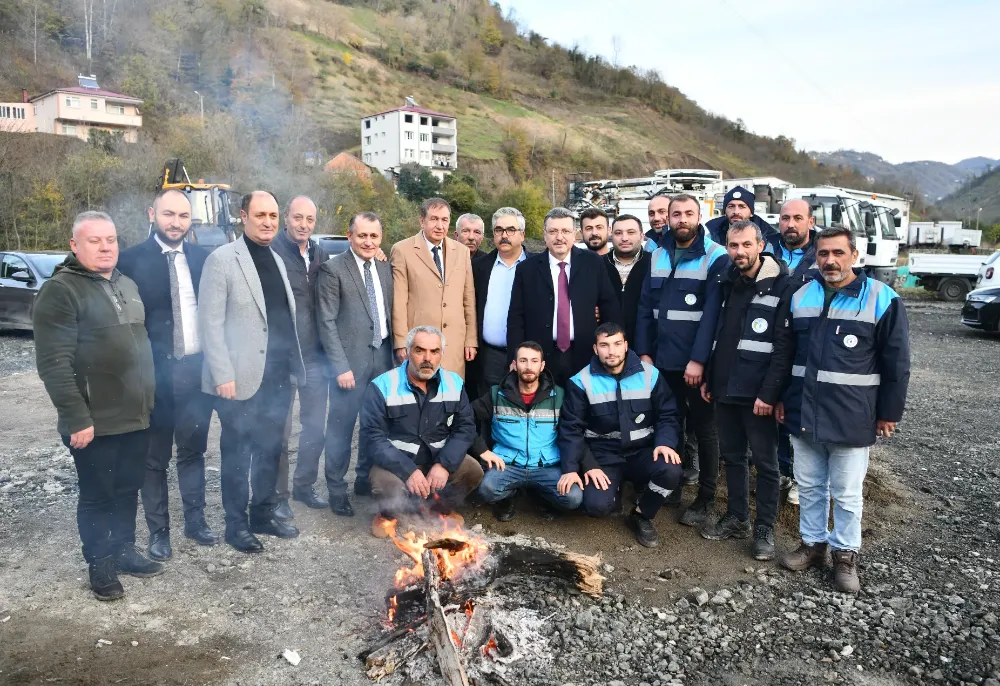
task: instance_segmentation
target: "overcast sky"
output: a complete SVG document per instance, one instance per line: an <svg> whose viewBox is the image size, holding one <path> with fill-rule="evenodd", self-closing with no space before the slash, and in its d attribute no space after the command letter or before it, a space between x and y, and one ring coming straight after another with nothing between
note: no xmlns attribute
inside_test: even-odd
<svg viewBox="0 0 1000 686"><path fill-rule="evenodd" d="M612 36L620 37L619 64L658 69L667 83L678 88L709 111L744 120L750 130L764 135L793 137L800 149L826 151L844 148L873 152L893 162L929 159L953 163L973 155L1000 158L1000 43L995 36L1000 23L1000 2L989 0L914 1L886 0L653 0L626 3L592 0L499 0L505 11L513 7L521 24L556 42L613 58Z"/></svg>

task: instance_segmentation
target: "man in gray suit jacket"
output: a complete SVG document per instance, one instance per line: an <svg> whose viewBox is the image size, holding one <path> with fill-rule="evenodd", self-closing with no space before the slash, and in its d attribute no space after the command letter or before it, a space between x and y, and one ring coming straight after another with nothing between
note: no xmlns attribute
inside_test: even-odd
<svg viewBox="0 0 1000 686"><path fill-rule="evenodd" d="M295 325L295 301L282 260L268 247L280 229L278 204L272 193L256 190L242 198L241 213L245 231L241 238L212 252L204 266L200 285L198 314L204 358L202 391L220 397L216 408L222 424L221 449L222 498L225 511L227 543L244 553L262 552L264 546L253 534L268 534L288 538L299 535L297 529L273 516L277 503L275 488L284 427L291 400L291 374L303 378L304 368ZM253 496L250 500L248 474L253 486Z"/></svg>
<svg viewBox="0 0 1000 686"><path fill-rule="evenodd" d="M317 281L317 315L320 338L332 371L332 376L325 453L325 472L331 508L336 515L353 516L354 512L349 499L344 478L349 468L352 437L365 389L372 379L392 368L392 319L393 293L392 272L389 263L375 260L383 236L379 217L371 211L352 216L348 231L351 249L322 264ZM371 492L369 473L372 465L365 441L360 441L356 467L355 494L366 495Z"/></svg>

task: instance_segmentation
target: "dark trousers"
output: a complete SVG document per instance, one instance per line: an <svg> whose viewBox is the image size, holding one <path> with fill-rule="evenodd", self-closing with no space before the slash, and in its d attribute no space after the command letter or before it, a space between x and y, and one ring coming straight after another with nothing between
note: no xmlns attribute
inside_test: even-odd
<svg viewBox="0 0 1000 686"><path fill-rule="evenodd" d="M88 563L107 557L134 544L139 491L143 483L145 459L150 439L146 430L108 436L96 436L84 449L69 448L78 473L79 491L77 513L77 521L84 557ZM63 443L70 448L70 437L62 436Z"/></svg>
<svg viewBox="0 0 1000 686"><path fill-rule="evenodd" d="M319 361L306 363L306 383L295 387L293 393L297 392L299 401L300 434L296 467L293 478L293 491L305 490L314 486L318 473L319 461L324 449L326 429L327 399L329 388L329 380L325 364ZM289 496L288 476L289 472L288 448L294 413L294 402L290 402L286 421L280 457L276 489L276 496L279 501L286 501Z"/></svg>
<svg viewBox="0 0 1000 686"><path fill-rule="evenodd" d="M484 343L479 349L478 355L479 365L478 383L472 400L488 392L492 386L499 384L510 369L510 362L506 348L495 347Z"/></svg>
<svg viewBox="0 0 1000 686"><path fill-rule="evenodd" d="M717 485L719 466L719 441L714 406L701 398L700 389L686 385L683 371L660 371L672 392L685 421L685 426L692 426L697 439L699 470L699 497L705 500L714 500Z"/></svg>
<svg viewBox="0 0 1000 686"><path fill-rule="evenodd" d="M373 379L393 367L393 352L388 337L379 349L370 349L372 357L368 374L363 378L355 378L354 389L341 389L334 377L330 382L330 401L326 434L325 474L329 496L341 496L347 493L346 475L350 465L353 435L365 390ZM366 440L359 440L355 479L367 481L372 467L372 461Z"/></svg>
<svg viewBox="0 0 1000 686"><path fill-rule="evenodd" d="M205 468L204 459L214 402L214 398L201 392L201 372L203 356L198 354L186 357L172 363L173 394L171 399L172 405L165 413L155 407L149 434L149 449L147 453L145 475L141 493L146 522L151 533L169 527L167 469L176 442L176 467L185 521L194 523L204 519L205 499ZM169 418L165 421L159 418L165 414Z"/></svg>
<svg viewBox="0 0 1000 686"><path fill-rule="evenodd" d="M275 491L283 431L291 399L290 364L267 360L260 388L252 397L243 401L218 399L217 410L223 427L220 441L222 494L227 533L248 527L247 505L250 505L250 518L255 521L267 521L278 503ZM252 501L250 495L250 483L253 491Z"/></svg>
<svg viewBox="0 0 1000 686"><path fill-rule="evenodd" d="M681 465L667 462L661 458L653 461L653 449L649 448L627 458L625 462L617 465L601 467L611 482L608 490L600 490L592 483L586 485L583 494L582 508L589 515L595 517L606 517L615 511L620 501L620 489L624 481L632 482L638 495L637 507L644 518L653 519L665 500L674 489L678 488L683 472Z"/></svg>
<svg viewBox="0 0 1000 686"><path fill-rule="evenodd" d="M787 477L793 477L793 458L791 444L791 435L789 430L782 424L779 425L778 446L778 458L780 474Z"/></svg>
<svg viewBox="0 0 1000 686"><path fill-rule="evenodd" d="M778 441L778 426L773 416L758 416L754 414L752 405L739 405L720 402L716 404L717 421L726 429L719 434L719 443L726 471L728 490L728 513L745 522L749 517L749 465L745 454L749 443L751 459L757 470L756 489L756 524L773 527L777 513L779 498L779 473L777 449Z"/></svg>
<svg viewBox="0 0 1000 686"><path fill-rule="evenodd" d="M564 387L570 378L580 371L580 369L575 369L572 360L572 347L568 352L563 352L553 345L552 351L547 354L545 358L546 368L554 377L556 386Z"/></svg>

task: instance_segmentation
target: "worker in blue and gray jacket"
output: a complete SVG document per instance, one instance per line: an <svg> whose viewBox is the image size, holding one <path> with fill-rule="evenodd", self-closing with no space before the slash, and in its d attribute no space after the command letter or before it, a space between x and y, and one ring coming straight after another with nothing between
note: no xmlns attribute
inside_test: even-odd
<svg viewBox="0 0 1000 686"><path fill-rule="evenodd" d="M678 486L682 472L677 451L680 435L676 406L669 388L658 369L629 350L621 326L607 321L596 329L595 355L590 364L568 381L559 425L559 444L563 474L557 487L562 494L574 487L583 488L583 510L594 517L605 517L620 508L620 489L624 479L633 482L639 501L626 520L640 545L656 548L659 539L651 522L666 499Z"/></svg>
<svg viewBox="0 0 1000 686"><path fill-rule="evenodd" d="M889 438L903 414L910 371L909 334L907 316L901 299L890 287L851 267L858 255L853 234L846 228L826 228L818 234L816 249L818 272L793 294L790 306L795 345L791 380L775 415L790 428L795 455L795 476L799 486L801 546L782 560L784 567L797 571L824 564L828 546L833 554L835 586L842 592L855 593L859 590L857 563L862 537L863 484L868 465L869 449L878 436ZM833 531L828 530L830 496L834 499Z"/></svg>
<svg viewBox="0 0 1000 686"><path fill-rule="evenodd" d="M700 202L688 194L677 194L670 200L668 216L669 230L664 232L658 247L651 256L651 271L644 282L637 315L634 349L641 358L659 369L677 402L685 421L692 424L697 437L699 461L699 495L681 517L681 524L700 526L707 520L715 498L719 464L719 447L713 406L702 398L700 388L711 351L722 299L720 277L732 264L723 246L712 241L701 224ZM670 504L679 504L679 488Z"/></svg>

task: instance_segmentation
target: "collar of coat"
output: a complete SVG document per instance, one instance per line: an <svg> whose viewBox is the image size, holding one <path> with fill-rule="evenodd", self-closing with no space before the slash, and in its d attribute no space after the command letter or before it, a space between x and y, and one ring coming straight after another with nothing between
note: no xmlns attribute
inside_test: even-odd
<svg viewBox="0 0 1000 686"><path fill-rule="evenodd" d="M626 354L625 364L619 378L623 379L630 376L643 373L644 369L641 360L638 355L629 349ZM590 371L592 375L613 376L603 365L600 361L599 357L595 354L592 358L590 365Z"/></svg>
<svg viewBox="0 0 1000 686"><path fill-rule="evenodd" d="M772 291L780 278L789 274L788 269L784 262L775 258L771 253L765 252L760 255L762 265L755 278L755 287L757 294L763 295ZM733 264L725 274L724 281L728 289L732 288L741 276L739 269Z"/></svg>
<svg viewBox="0 0 1000 686"><path fill-rule="evenodd" d="M856 276L855 280L846 286L840 289L840 294L850 297L856 298L860 296L867 283L868 278L863 269L855 267L852 270ZM822 287L825 283L823 279L821 270L817 269L811 275L813 280L818 282Z"/></svg>
<svg viewBox="0 0 1000 686"><path fill-rule="evenodd" d="M690 259L703 256L707 254L707 248L709 243L714 243L703 225L699 224L696 236L686 250L685 259ZM672 259L675 252L678 248L672 230L665 230L662 235L658 246L668 251Z"/></svg>
<svg viewBox="0 0 1000 686"><path fill-rule="evenodd" d="M505 398L511 403L524 410L531 409L524 402L520 391L518 374L515 370L507 373L501 381L499 387ZM543 370L539 376L539 383L532 406L552 395L555 388L554 376L547 370Z"/></svg>

